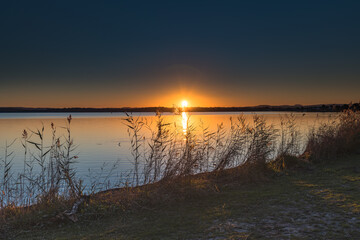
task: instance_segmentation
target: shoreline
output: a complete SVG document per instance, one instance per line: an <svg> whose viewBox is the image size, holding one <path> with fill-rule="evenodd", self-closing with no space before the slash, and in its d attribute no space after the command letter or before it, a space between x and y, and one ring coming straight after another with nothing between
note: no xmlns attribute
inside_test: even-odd
<svg viewBox="0 0 360 240"><path fill-rule="evenodd" d="M185 112L270 112L336 112L340 112L347 109L358 110L360 109L360 103L354 104L328 104L306 105L283 105L275 106L265 105L241 107L187 107ZM179 110L179 108L173 107L138 107L134 108L130 107L114 108L81 108L77 107L65 108L52 108L20 107L0 107L0 113L83 113L106 112L112 113L121 112L125 113L128 112L174 112Z"/></svg>

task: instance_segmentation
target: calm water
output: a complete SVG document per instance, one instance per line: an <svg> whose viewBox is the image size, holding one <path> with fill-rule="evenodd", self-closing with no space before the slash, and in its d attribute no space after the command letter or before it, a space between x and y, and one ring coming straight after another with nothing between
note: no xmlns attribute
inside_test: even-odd
<svg viewBox="0 0 360 240"><path fill-rule="evenodd" d="M131 157L129 138L124 123L125 114L121 113L72 113L71 132L77 148L74 153L78 157L76 165L77 171L80 177L87 176L90 170L93 174L99 172L104 165L107 165L106 171L113 163L118 162L117 172L127 172L133 168ZM44 125L45 129L45 145L49 145L51 137L51 123L56 124L58 136L64 135L65 131L61 127L66 125L66 117L70 114L62 113L0 113L0 156L3 157L5 144L15 140L14 144L11 147L11 151L14 151L13 168L14 172L21 171L23 167L24 151L21 141L21 137L23 129L30 129L34 130L39 129ZM186 124L186 119L191 123L198 123L201 121L211 129L215 130L218 124L223 122L226 129L230 126L230 117L235 117L243 113L195 113L179 115L164 114L166 122L173 123L181 130ZM330 113L295 113L298 125L305 137L309 128L323 121L327 121L332 114ZM262 115L266 118L268 122L278 127L280 123L280 116L287 113L268 112L264 113L244 113L244 116L250 120L254 114ZM133 116L140 116L150 123L156 121L154 113L137 113ZM149 131L144 130L145 136L149 136ZM36 136L32 136L31 139L36 140Z"/></svg>

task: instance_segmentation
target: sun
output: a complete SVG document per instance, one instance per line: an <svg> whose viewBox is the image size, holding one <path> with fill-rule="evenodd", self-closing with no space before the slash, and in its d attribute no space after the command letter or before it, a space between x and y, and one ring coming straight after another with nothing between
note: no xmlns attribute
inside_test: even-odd
<svg viewBox="0 0 360 240"><path fill-rule="evenodd" d="M188 101L186 100L184 100L181 102L182 108L184 108L188 107Z"/></svg>

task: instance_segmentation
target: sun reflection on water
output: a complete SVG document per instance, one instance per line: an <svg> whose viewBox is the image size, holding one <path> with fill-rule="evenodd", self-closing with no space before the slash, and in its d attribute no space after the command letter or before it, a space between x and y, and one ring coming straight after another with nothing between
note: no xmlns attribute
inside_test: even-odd
<svg viewBox="0 0 360 240"><path fill-rule="evenodd" d="M182 115L182 120L183 134L186 135L187 133L188 120L188 116L187 112L184 112L183 110Z"/></svg>

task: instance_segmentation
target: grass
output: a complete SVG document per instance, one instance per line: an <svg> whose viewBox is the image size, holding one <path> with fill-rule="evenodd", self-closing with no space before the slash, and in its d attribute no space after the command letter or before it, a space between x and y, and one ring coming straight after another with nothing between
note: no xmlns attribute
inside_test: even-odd
<svg viewBox="0 0 360 240"><path fill-rule="evenodd" d="M185 194L175 199L160 199L144 201L138 205L125 210L105 211L96 217L87 215L83 212L78 223L72 223L66 220L60 223L46 224L18 229L7 229L5 237L16 239L261 239L360 239L360 181L359 177L360 161L360 155L352 155L335 161L302 171L287 171L282 176L274 175L267 181L249 184L245 184L225 178L221 178L207 185L217 184L216 188L198 187L204 191L191 191L187 189ZM195 180L193 186L204 182Z"/></svg>

